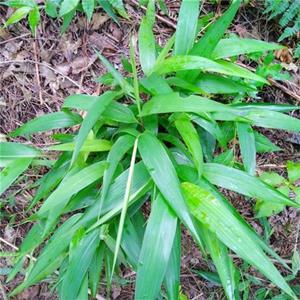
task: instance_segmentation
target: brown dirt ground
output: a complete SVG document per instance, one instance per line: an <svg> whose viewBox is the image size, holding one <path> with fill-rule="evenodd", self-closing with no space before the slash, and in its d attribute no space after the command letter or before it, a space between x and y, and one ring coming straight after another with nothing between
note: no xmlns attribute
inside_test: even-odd
<svg viewBox="0 0 300 300"><path fill-rule="evenodd" d="M128 57L129 36L137 35L138 25L143 13L131 0L124 1L131 20L122 19L120 27L108 19L104 13L98 10L91 23L87 24L84 16L77 16L66 33L60 36L59 23L44 16L38 30L37 38L33 39L24 21L8 29L0 29L0 134L4 135L30 119L45 113L59 110L66 96L75 93L101 94L103 87L93 80L103 74L105 70L94 54L93 48L97 48L106 57L122 72L121 56ZM19 183L9 191L16 196L3 203L0 214L1 222L0 227L1 237L17 247L31 226L22 222L26 217L25 209L28 201L32 196L30 189L22 190L40 177L41 172L30 170ZM189 299L224 299L223 290L200 278L191 271L192 269L212 270L210 266L203 260L199 251L188 234L183 230L181 287ZM243 37L261 38L270 41L276 41L279 29L265 19L262 13L261 1L252 1L252 5L242 9L230 30ZM289 259L297 241L299 216L294 209L289 208L280 214L269 219L274 232L271 238L271 245L282 257ZM290 142L298 139L283 132L264 130L265 134L284 150L273 154L258 156L258 170L275 170L284 175L284 165L287 160L299 160L299 144ZM166 21L158 21L154 32L161 46L173 32L178 13L179 1L168 0L169 16L163 16ZM225 192L239 211L261 235L263 229L260 223L253 216L253 203L233 193ZM26 290L14 299L30 299L47 300L56 298L46 282ZM279 89L269 86L259 94L263 100L278 103L299 103ZM122 287L114 286L111 299L131 299L133 295L133 284L128 284ZM34 136L33 143L39 147L52 142L47 134ZM11 268L11 260L3 257L0 261L1 274L0 281L5 282L5 268ZM288 68L297 68L296 62L292 61L289 52L279 57ZM22 277L18 275L17 279L0 287L0 300L2 289L7 293L19 283ZM293 85L284 84L292 90L300 82L298 73L292 71ZM0 21L4 21L11 12L0 5ZM135 275L124 269L124 278L132 280ZM9 246L0 243L0 251L13 251ZM213 8L208 4L204 4L204 14ZM212 9L222 10L220 5ZM250 296L254 294L255 288L251 291ZM293 46L292 40L288 46ZM26 64L19 62L26 60Z"/></svg>

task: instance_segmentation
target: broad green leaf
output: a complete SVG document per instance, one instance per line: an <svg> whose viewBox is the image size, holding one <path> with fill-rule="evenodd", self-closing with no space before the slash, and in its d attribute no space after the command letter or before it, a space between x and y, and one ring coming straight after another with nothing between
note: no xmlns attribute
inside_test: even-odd
<svg viewBox="0 0 300 300"><path fill-rule="evenodd" d="M93 257L89 267L88 273L90 285L91 295L94 299L96 296L100 279L100 275L103 267L104 253L104 243L100 242L100 244L96 250Z"/></svg>
<svg viewBox="0 0 300 300"><path fill-rule="evenodd" d="M82 119L80 115L73 113L67 112L58 112L46 114L42 116L36 118L24 124L11 133L9 134L13 137L20 136L27 136L33 133L40 132L67 127L71 127L80 123L81 123Z"/></svg>
<svg viewBox="0 0 300 300"><path fill-rule="evenodd" d="M97 1L99 4L103 9L112 19L115 23L119 24L118 18L117 17L113 10L113 8L111 4L110 5L109 1L105 0L97 0Z"/></svg>
<svg viewBox="0 0 300 300"><path fill-rule="evenodd" d="M113 8L117 10L117 11L122 17L127 18L128 18L127 12L126 11L124 7L123 1L121 0L108 0L108 1L113 7Z"/></svg>
<svg viewBox="0 0 300 300"><path fill-rule="evenodd" d="M299 106L286 104L282 104L264 103L244 103L240 102L242 103L236 103L231 105L232 107L239 108L244 111L258 110L260 109L264 110L268 110L280 112L287 112L295 110L299 110Z"/></svg>
<svg viewBox="0 0 300 300"><path fill-rule="evenodd" d="M152 97L150 101L146 102L143 106L142 112L142 116L154 114L168 113L179 112L191 112L195 113L199 112L215 112L215 111L224 113L225 112L235 112L235 110L228 106L206 98L198 96L181 97L178 93L170 93Z"/></svg>
<svg viewBox="0 0 300 300"><path fill-rule="evenodd" d="M133 113L126 105L113 101L108 105L106 110L103 113L103 118L118 122L125 123L133 123L137 122ZM91 107L97 100L101 96L95 96L76 94L67 97L64 102L63 108L71 108L83 110L88 111Z"/></svg>
<svg viewBox="0 0 300 300"><path fill-rule="evenodd" d="M298 119L282 113L270 110L266 110L260 109L262 110L252 110L244 115L244 117L252 121L254 125L261 127L270 128L281 129L294 132L300 132L300 120Z"/></svg>
<svg viewBox="0 0 300 300"><path fill-rule="evenodd" d="M268 43L260 40L250 39L245 39L234 37L232 38L221 39L216 46L211 55L212 59L218 59L230 57L239 55L244 54L248 54L257 52L261 52L272 51L284 48L284 47L278 44L274 43Z"/></svg>
<svg viewBox="0 0 300 300"><path fill-rule="evenodd" d="M236 279L238 272L233 263L232 259L229 255L227 247L221 242L219 240L216 235L203 226L201 229L201 235L208 250L210 254L216 268L221 282L223 286L227 299L233 300L237 299L235 296L236 289L238 288L236 285Z"/></svg>
<svg viewBox="0 0 300 300"><path fill-rule="evenodd" d="M103 176L104 171L107 166L107 162L98 162L86 167L73 175L70 176L63 180L54 192L48 197L39 210L37 215L43 218L47 212L49 219L55 219L60 213L66 205L71 197L73 195L77 193L81 190L97 180Z"/></svg>
<svg viewBox="0 0 300 300"><path fill-rule="evenodd" d="M134 142L135 138L129 135L125 135L118 138L118 139L113 145L107 157L108 166L104 173L102 186L100 198L99 203L98 216L100 216L103 204L107 197L109 190L110 187L113 180L113 177L117 168L118 164L129 150L129 149L133 147Z"/></svg>
<svg viewBox="0 0 300 300"><path fill-rule="evenodd" d="M21 175L29 166L32 161L32 158L19 158L10 162L5 168L1 170L0 175L0 183L1 181L0 188L0 195Z"/></svg>
<svg viewBox="0 0 300 300"><path fill-rule="evenodd" d="M240 148L243 162L245 169L250 175L254 175L255 174L256 166L256 157L255 138L254 133L252 127L247 123L237 122L236 124L239 141Z"/></svg>
<svg viewBox="0 0 300 300"><path fill-rule="evenodd" d="M281 185L285 182L285 178L274 172L263 172L260 176L259 178L264 182L269 185L275 187L277 187Z"/></svg>
<svg viewBox="0 0 300 300"><path fill-rule="evenodd" d="M132 94L133 92L133 88L119 72L114 68L110 62L95 49L94 50L101 61L114 78L119 85L126 94Z"/></svg>
<svg viewBox="0 0 300 300"><path fill-rule="evenodd" d="M67 270L62 279L61 295L61 299L76 299L80 289L81 284L83 283L84 279L94 255L100 239L98 230L87 234L81 239L75 249L73 249L71 258L68 265Z"/></svg>
<svg viewBox="0 0 300 300"><path fill-rule="evenodd" d="M91 21L94 10L95 4L95 0L82 0L82 7L84 11L87 16L87 18L90 22Z"/></svg>
<svg viewBox="0 0 300 300"><path fill-rule="evenodd" d="M294 183L300 179L300 164L299 162L295 162L289 161L287 163L287 169L289 181L292 183Z"/></svg>
<svg viewBox="0 0 300 300"><path fill-rule="evenodd" d="M274 144L265 136L256 131L254 131L255 141L255 145L257 153L273 152L282 150L278 146Z"/></svg>
<svg viewBox="0 0 300 300"><path fill-rule="evenodd" d="M47 276L54 272L60 265L66 255L65 251L69 244L71 240L73 235L78 229L78 221L82 214L76 214L71 217L62 224L48 242L37 259L36 263L33 266L25 280L16 289L12 291L11 296L15 295L20 292L24 289L42 280ZM20 248L21 255L24 255L35 248L42 241L40 237L42 231L41 227L35 227L35 235L31 235L28 239L29 234L26 236L24 241ZM38 243L36 240L36 234L38 234ZM24 243L26 239L26 245Z"/></svg>
<svg viewBox="0 0 300 300"><path fill-rule="evenodd" d="M267 201L279 203L295 207L299 207L298 203L294 202L260 180L256 177L250 175L245 172L232 168L223 165L211 163L206 163L208 164L204 164L204 169L203 174L205 178L213 184L225 188L256 199L261 199Z"/></svg>
<svg viewBox="0 0 300 300"><path fill-rule="evenodd" d="M23 6L19 8L14 12L13 13L4 24L6 27L13 24L18 22L27 16L32 9L30 6Z"/></svg>
<svg viewBox="0 0 300 300"><path fill-rule="evenodd" d="M228 166L233 166L234 162L234 153L232 149L228 149L230 150L227 150L215 157L213 161L214 163L221 164Z"/></svg>
<svg viewBox="0 0 300 300"><path fill-rule="evenodd" d="M184 114L181 114L175 121L175 125L177 129L182 137L187 147L193 158L194 163L198 172L199 177L201 177L203 169L203 154L199 136L188 116Z"/></svg>
<svg viewBox="0 0 300 300"><path fill-rule="evenodd" d="M71 23L72 20L76 13L76 9L74 9L64 15L63 17L62 15L63 22L61 28L61 34L65 33L65 32ZM67 0L66 0L64 1L69 1Z"/></svg>
<svg viewBox="0 0 300 300"><path fill-rule="evenodd" d="M79 0L63 0L60 6L59 16L64 16L69 13L76 9L77 5L79 4Z"/></svg>
<svg viewBox="0 0 300 300"><path fill-rule="evenodd" d="M35 0L8 0L5 2L1 2L1 4L6 5L10 7L19 8L25 6L27 6L33 8L37 6L37 4Z"/></svg>
<svg viewBox="0 0 300 300"><path fill-rule="evenodd" d="M220 145L224 148L226 148L226 140L217 122L216 123L213 119L209 120L205 119L205 118L194 115L191 116L192 121L203 128L207 131L219 141Z"/></svg>
<svg viewBox="0 0 300 300"><path fill-rule="evenodd" d="M29 158L33 158L38 156L42 153L37 149L27 145L13 142L0 142L0 160L4 159L8 159Z"/></svg>
<svg viewBox="0 0 300 300"><path fill-rule="evenodd" d="M228 10L215 22L210 26L208 28L204 35L194 46L190 52L191 55L198 55L202 57L211 57L212 53L230 25L236 13L239 8L241 1L239 0L234 0Z"/></svg>
<svg viewBox="0 0 300 300"><path fill-rule="evenodd" d="M45 7L45 11L47 15L53 18L56 18L58 15L59 2L56 0L47 0L46 3Z"/></svg>
<svg viewBox="0 0 300 300"><path fill-rule="evenodd" d="M36 7L30 11L28 17L28 21L33 35L35 35L35 32L38 25L40 21L40 14L39 9L40 8Z"/></svg>
<svg viewBox="0 0 300 300"><path fill-rule="evenodd" d="M293 298L296 299L296 297L291 289L279 272L269 259L260 246L244 229L240 222L234 215L229 208L220 201L211 193L196 185L187 182L182 184L183 191L189 206L192 213L203 225L216 234L219 239L228 247L234 251L238 255L246 261L257 268L264 275L285 292Z"/></svg>
<svg viewBox="0 0 300 300"><path fill-rule="evenodd" d="M155 38L153 32L153 19L149 15L149 11L153 10L155 4L154 0L149 0L147 12L147 15L142 19L140 27L138 36L139 38L139 53L140 61L143 72L147 75L150 73L156 60L156 47Z"/></svg>
<svg viewBox="0 0 300 300"><path fill-rule="evenodd" d="M158 188L167 202L189 230L201 248L202 243L192 219L190 215L180 189L180 184L174 167L164 147L158 139L152 134L148 132L144 132L139 139L139 151L145 165L155 184ZM165 176L167 172L168 176Z"/></svg>
<svg viewBox="0 0 300 300"><path fill-rule="evenodd" d="M168 84L166 80L161 77L156 75L157 74L153 74L148 77L144 78L141 80L140 81L141 84L147 91L153 95L157 95L164 94L172 93L172 89L171 88Z"/></svg>
<svg viewBox="0 0 300 300"><path fill-rule="evenodd" d="M232 80L232 79L217 75L213 74L206 74L204 73L197 77L197 78L195 82L195 85L199 88L207 93L214 94L233 94L245 92L250 92L255 90L255 88L253 88L245 84L243 84L237 81Z"/></svg>
<svg viewBox="0 0 300 300"><path fill-rule="evenodd" d="M144 237L137 270L136 286L135 295L135 299L156 299L159 293L168 264L170 257L175 235L177 224L177 218L173 212L168 206L163 197L159 194L153 203L150 216L147 225Z"/></svg>
<svg viewBox="0 0 300 300"><path fill-rule="evenodd" d="M206 94L203 90L194 84L192 84L185 80L181 78L177 77L169 77L168 76L167 81L171 86L174 86L178 88L196 93L201 94Z"/></svg>
<svg viewBox="0 0 300 300"><path fill-rule="evenodd" d="M92 129L98 119L100 118L107 107L114 99L117 95L119 93L115 92L108 91L98 98L96 102L91 106L86 116L83 121L75 141L75 147L72 158L71 165L75 162L82 146L87 138L89 133Z"/></svg>
<svg viewBox="0 0 300 300"><path fill-rule="evenodd" d="M285 205L276 203L261 201L258 200L255 205L255 209L257 213L256 216L256 218L269 217L276 214L280 213L285 207Z"/></svg>
<svg viewBox="0 0 300 300"><path fill-rule="evenodd" d="M177 226L172 248L165 275L164 283L166 290L168 299L172 300L179 299L180 281L180 275L181 253L181 237L180 226L179 222L177 222Z"/></svg>
<svg viewBox="0 0 300 300"><path fill-rule="evenodd" d="M169 53L173 46L175 41L175 37L176 33L172 35L166 43L164 47L159 54L156 60L155 65L159 65L166 57Z"/></svg>
<svg viewBox="0 0 300 300"><path fill-rule="evenodd" d="M109 151L111 148L111 142L107 140L98 139L94 139L92 140L85 140L85 141L80 149L80 152L96 152ZM55 145L48 147L47 150L52 151L74 151L75 147L75 142L69 142L71 143L67 143Z"/></svg>
<svg viewBox="0 0 300 300"><path fill-rule="evenodd" d="M196 36L196 32L199 12L199 8L200 0L196 0L192 1L188 0L183 0L180 7L179 15L176 29L174 55L184 54L188 54L192 47L193 47Z"/></svg>
<svg viewBox="0 0 300 300"><path fill-rule="evenodd" d="M224 61L214 61L210 59L203 57L192 55L177 55L166 59L161 63L155 66L153 72L160 74L166 74L179 71L190 70L198 70L202 72L213 72L226 75L235 76L248 79L253 80L264 83L267 83L267 80L246 69L239 66L230 62Z"/></svg>

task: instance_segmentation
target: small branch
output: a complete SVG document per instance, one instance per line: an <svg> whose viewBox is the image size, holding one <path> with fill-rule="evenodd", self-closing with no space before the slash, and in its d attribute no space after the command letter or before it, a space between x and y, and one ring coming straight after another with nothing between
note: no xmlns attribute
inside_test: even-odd
<svg viewBox="0 0 300 300"><path fill-rule="evenodd" d="M170 20L169 19L159 15L156 12L155 16L156 14L157 19L161 21L174 29L176 29L176 24L175 24ZM130 2L134 4L134 5L139 7L143 9L145 12L147 9L146 7L141 5L135 0L130 0Z"/></svg>

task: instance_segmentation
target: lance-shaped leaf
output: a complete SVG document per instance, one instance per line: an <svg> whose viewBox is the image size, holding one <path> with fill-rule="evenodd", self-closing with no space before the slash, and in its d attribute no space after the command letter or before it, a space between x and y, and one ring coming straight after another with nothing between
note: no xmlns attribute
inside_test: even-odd
<svg viewBox="0 0 300 300"><path fill-rule="evenodd" d="M227 297L229 300L233 300L237 299L235 295L237 287L236 281L236 277L238 277L238 272L233 263L232 259L229 255L227 247L221 242L219 240L216 235L203 226L201 230L201 236L203 236L203 239L208 251L209 252L218 272L219 277Z"/></svg>
<svg viewBox="0 0 300 300"><path fill-rule="evenodd" d="M135 299L156 299L159 293L166 270L168 265L175 235L177 223L177 217L168 206L162 196L159 194L153 203L150 215L144 237L137 270Z"/></svg>
<svg viewBox="0 0 300 300"><path fill-rule="evenodd" d="M148 1L147 15L142 19L139 31L139 53L141 66L144 73L148 75L154 64L156 60L156 46L155 39L152 28L153 28L154 22L153 16L155 16L154 12L155 8L155 1L153 0Z"/></svg>
<svg viewBox="0 0 300 300"><path fill-rule="evenodd" d="M247 123L238 122L236 123L238 135L242 158L245 169L250 175L254 175L255 174L256 164L256 153L255 138L253 130L251 126Z"/></svg>
<svg viewBox="0 0 300 300"><path fill-rule="evenodd" d="M182 54L188 54L189 51L193 46L195 39L198 20L199 10L199 4L200 0L196 0L192 1L188 0L183 0L181 4L176 31L175 40L175 44L174 53L175 55Z"/></svg>
<svg viewBox="0 0 300 300"><path fill-rule="evenodd" d="M278 50L284 48L283 46L275 43L268 43L260 40L250 39L243 39L235 37L233 38L221 39L213 51L211 55L212 59L218 59L230 57L239 55L252 53Z"/></svg>
<svg viewBox="0 0 300 300"><path fill-rule="evenodd" d="M80 123L81 123L82 119L79 115L74 113L66 112L60 111L62 112L57 112L49 114L44 115L36 118L26 123L11 133L10 135L14 137L22 135L22 136L26 136L36 132L48 131L49 130L63 128L67 127L71 127Z"/></svg>
<svg viewBox="0 0 300 300"><path fill-rule="evenodd" d="M72 158L71 165L73 164L77 157L89 133L92 129L96 122L101 116L108 106L118 94L119 93L115 92L108 91L98 98L96 102L91 106L86 116L83 121L77 136L76 138L76 142L75 147Z"/></svg>
<svg viewBox="0 0 300 300"><path fill-rule="evenodd" d="M137 122L132 111L126 105L113 101L107 106L106 110L102 113L103 118L114 121L124 123L133 123ZM91 107L101 96L95 96L80 94L76 94L67 97L64 102L63 108L71 108L83 110L88 111Z"/></svg>
<svg viewBox="0 0 300 300"><path fill-rule="evenodd" d="M166 290L168 298L168 299L172 300L179 299L180 279L180 275L181 253L181 237L180 226L179 222L177 222L177 226L172 248L168 264L165 275L164 283Z"/></svg>
<svg viewBox="0 0 300 300"><path fill-rule="evenodd" d="M175 125L176 127L183 139L188 148L188 149L192 156L195 165L197 170L200 178L202 174L203 164L203 154L199 136L188 116L184 114L181 114L175 121Z"/></svg>
<svg viewBox="0 0 300 300"><path fill-rule="evenodd" d="M260 246L248 233L244 231L238 219L234 215L229 208L216 198L213 194L194 184L186 182L181 185L192 213L203 225L216 234L219 239L228 247L234 251L238 255L256 268L276 285L293 298L297 299L294 293L276 268L264 252Z"/></svg>
<svg viewBox="0 0 300 300"><path fill-rule="evenodd" d="M23 173L29 166L32 161L32 158L17 158L19 159L12 160L0 173L0 183L1 181L0 188L0 195Z"/></svg>
<svg viewBox="0 0 300 300"><path fill-rule="evenodd" d="M239 193L256 199L261 199L265 201L269 201L287 205L295 207L299 207L300 205L293 201L288 198L270 186L266 184L256 177L250 175L245 172L239 170L234 168L228 167L224 165L212 163L208 163L204 165L203 175L207 180L216 185Z"/></svg>
<svg viewBox="0 0 300 300"><path fill-rule="evenodd" d="M154 114L166 113L181 112L217 112L228 112L235 113L235 109L221 103L203 97L197 96L182 97L177 93L171 93L155 96L151 100L144 104L142 111L142 116Z"/></svg>
<svg viewBox="0 0 300 300"><path fill-rule="evenodd" d="M112 146L110 141L102 139L94 139L92 140L85 140L81 148L80 147L80 152L97 152L108 151L110 150ZM76 144L75 142L70 142L68 143L60 144L51 146L47 148L47 150L54 151L74 151Z"/></svg>
<svg viewBox="0 0 300 300"><path fill-rule="evenodd" d="M158 139L154 135L149 132L144 132L139 139L139 149L142 159L154 182L167 202L189 230L198 244L203 248L201 240L198 234L183 197L180 188L180 184L174 167L164 147Z"/></svg>
<svg viewBox="0 0 300 300"><path fill-rule="evenodd" d="M198 70L202 72L213 72L221 74L239 77L248 79L253 80L264 83L269 83L265 79L248 70L237 65L226 61L214 61L210 59L203 57L192 55L177 55L166 59L161 63L156 65L153 71L158 74L166 74L179 71L190 70Z"/></svg>
<svg viewBox="0 0 300 300"><path fill-rule="evenodd" d="M61 298L66 300L71 299L76 299L79 292L84 279L94 255L100 239L98 231L94 231L84 236L78 243L75 249L72 249L72 255L68 264L67 270L62 279Z"/></svg>
<svg viewBox="0 0 300 300"><path fill-rule="evenodd" d="M40 155L42 153L37 149L27 145L13 142L0 142L0 160L9 160L21 158L33 158Z"/></svg>

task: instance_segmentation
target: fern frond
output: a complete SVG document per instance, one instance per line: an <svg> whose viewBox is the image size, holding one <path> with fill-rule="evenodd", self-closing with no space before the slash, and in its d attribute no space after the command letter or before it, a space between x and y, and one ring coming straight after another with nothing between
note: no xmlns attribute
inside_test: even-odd
<svg viewBox="0 0 300 300"><path fill-rule="evenodd" d="M300 0L294 0L286 11L283 15L279 22L279 24L283 27L287 26L289 22L290 22L300 14Z"/></svg>
<svg viewBox="0 0 300 300"><path fill-rule="evenodd" d="M285 28L283 33L282 34L279 38L278 40L279 42L286 38L296 35L300 30L300 15L295 22L293 26Z"/></svg>
<svg viewBox="0 0 300 300"><path fill-rule="evenodd" d="M300 43L298 43L296 48L294 52L294 57L296 58L300 58Z"/></svg>

